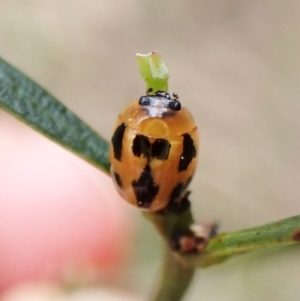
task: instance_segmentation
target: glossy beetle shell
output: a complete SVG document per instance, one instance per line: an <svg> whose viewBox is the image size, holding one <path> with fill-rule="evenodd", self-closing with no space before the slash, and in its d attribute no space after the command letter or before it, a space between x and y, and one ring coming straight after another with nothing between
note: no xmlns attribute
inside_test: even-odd
<svg viewBox="0 0 300 301"><path fill-rule="evenodd" d="M129 104L118 117L111 142L110 152L111 172L115 185L121 196L131 204L145 210L156 211L163 209L171 202L179 202L193 176L197 163L197 156L199 139L196 125L192 116L188 109L184 107L174 110L169 107L170 97L167 93L154 96L145 96L146 101L136 100ZM140 105L144 102L148 105Z"/></svg>

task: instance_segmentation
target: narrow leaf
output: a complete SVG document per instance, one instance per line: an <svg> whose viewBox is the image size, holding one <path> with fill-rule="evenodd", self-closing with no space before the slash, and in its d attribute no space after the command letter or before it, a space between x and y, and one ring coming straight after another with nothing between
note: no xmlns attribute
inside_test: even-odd
<svg viewBox="0 0 300 301"><path fill-rule="evenodd" d="M235 232L220 234L211 239L203 253L196 257L184 258L191 264L204 267L219 263L234 256L269 248L286 246L300 243L300 217L299 215L260 226Z"/></svg>
<svg viewBox="0 0 300 301"><path fill-rule="evenodd" d="M73 113L46 91L22 73L10 65L0 58L0 107L16 116L19 119L54 141L76 153L97 167L108 173L109 171L108 148L108 143Z"/></svg>

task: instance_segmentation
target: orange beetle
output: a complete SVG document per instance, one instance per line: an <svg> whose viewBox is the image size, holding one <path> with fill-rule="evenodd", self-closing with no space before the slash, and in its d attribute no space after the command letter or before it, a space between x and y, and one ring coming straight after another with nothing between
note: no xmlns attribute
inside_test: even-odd
<svg viewBox="0 0 300 301"><path fill-rule="evenodd" d="M119 115L111 141L110 152L111 173L117 190L124 199L133 205L145 210L156 211L164 209L171 203L180 202L193 176L197 163L197 155L199 139L196 125L192 116L188 109L181 106L176 93L172 99L168 93L159 91L151 95L142 96L139 100L134 101Z"/></svg>

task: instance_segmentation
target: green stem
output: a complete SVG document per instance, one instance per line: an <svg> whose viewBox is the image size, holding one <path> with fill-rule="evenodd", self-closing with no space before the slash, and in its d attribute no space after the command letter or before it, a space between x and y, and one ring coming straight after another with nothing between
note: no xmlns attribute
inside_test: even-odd
<svg viewBox="0 0 300 301"><path fill-rule="evenodd" d="M146 91L150 94L160 91L168 92L168 79L169 77L168 70L160 55L154 51L148 54L137 54L137 60L142 78L143 78L146 84Z"/></svg>
<svg viewBox="0 0 300 301"><path fill-rule="evenodd" d="M195 266L206 267L218 263L235 256L252 252L268 248L287 246L300 243L300 215L259 226L235 232L220 234L211 239L204 251L200 256L191 257L189 258L185 257L188 263Z"/></svg>
<svg viewBox="0 0 300 301"><path fill-rule="evenodd" d="M143 214L156 228L162 238L164 243L165 251L162 268L158 291L153 301L179 301L186 291L192 281L195 270L195 266L191 265L188 261L180 260L182 259L180 254L172 251L170 246L176 241L176 237L184 234L189 231L189 228L194 222L191 211L189 208L180 213L175 213L171 212L165 213L161 213L143 212Z"/></svg>
<svg viewBox="0 0 300 301"><path fill-rule="evenodd" d="M154 298L153 297L152 301L180 301L190 284L196 269L179 261L176 257L170 250L166 245L163 263L162 270L159 283L159 287Z"/></svg>

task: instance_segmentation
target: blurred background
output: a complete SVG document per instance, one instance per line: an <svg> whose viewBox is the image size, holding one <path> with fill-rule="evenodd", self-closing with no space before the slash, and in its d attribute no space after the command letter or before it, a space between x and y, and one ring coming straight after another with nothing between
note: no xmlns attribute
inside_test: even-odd
<svg viewBox="0 0 300 301"><path fill-rule="evenodd" d="M27 0L0 0L0 56L24 72L48 90L104 137L109 140L117 115L128 102L144 94L144 84L140 77L135 58L136 53L147 53L153 50L159 51L167 65L170 73L170 92L177 92L181 100L193 113L201 132L200 164L191 186L194 211L198 220L219 221L221 231L234 231L299 214L300 180L300 83L300 4L297 0L214 1L164 1L134 0L123 1ZM0 287L4 300L33 300L33 295L39 300L126 300L146 300L158 275L160 258L160 240L149 224L140 217L140 213L120 200L107 177L91 166L26 127L0 110ZM300 275L299 248L295 247L288 249L262 252L241 257L199 272L185 300L222 300L291 301L300 296L299 279ZM69 287L85 284L83 295L62 295L54 281L64 282ZM43 279L43 286L35 283Z"/></svg>

